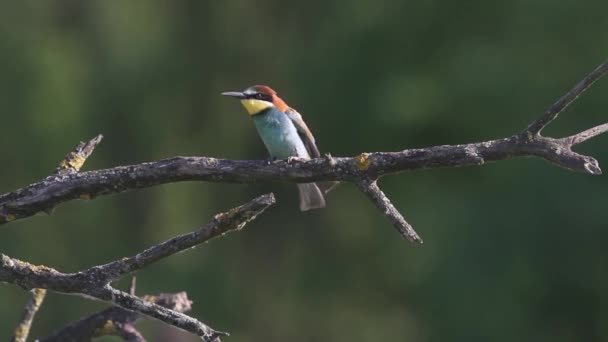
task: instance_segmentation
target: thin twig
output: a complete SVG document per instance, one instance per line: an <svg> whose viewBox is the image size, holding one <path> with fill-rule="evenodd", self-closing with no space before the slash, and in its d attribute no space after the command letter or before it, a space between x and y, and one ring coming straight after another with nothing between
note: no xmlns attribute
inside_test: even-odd
<svg viewBox="0 0 608 342"><path fill-rule="evenodd" d="M580 81L569 91L555 102L554 104L550 106L544 114L528 126L525 132L526 134L537 135L541 133L542 129L546 127L551 122L558 117L559 114L568 106L573 102L596 81L606 74L608 71L608 61L601 64Z"/></svg>
<svg viewBox="0 0 608 342"><path fill-rule="evenodd" d="M96 147L101 141L103 139L103 135L99 134L88 142L80 142L71 152L67 154L56 169L54 174L63 175L77 173L84 164L86 160L93 152Z"/></svg>
<svg viewBox="0 0 608 342"><path fill-rule="evenodd" d="M31 326L35 316L41 305L46 295L47 290L43 289L37 288L32 290L32 297L27 303L23 313L20 321L16 328L13 336L11 340L13 342L26 342L28 337Z"/></svg>
<svg viewBox="0 0 608 342"><path fill-rule="evenodd" d="M136 294L136 277L135 275L131 277L131 280L129 288L129 294L133 295L134 297Z"/></svg>
<svg viewBox="0 0 608 342"><path fill-rule="evenodd" d="M566 142L565 143L573 146L579 144L599 135L608 132L608 123L606 123L592 128L571 136L562 139Z"/></svg>
<svg viewBox="0 0 608 342"><path fill-rule="evenodd" d="M116 323L117 335L121 337L128 342L146 342L145 338L137 330L131 323Z"/></svg>
<svg viewBox="0 0 608 342"><path fill-rule="evenodd" d="M133 256L116 260L107 264L94 267L90 270L84 273L91 272L91 275L96 274L101 274L97 279L104 279L104 282L110 282L143 268L150 264L179 252L200 244L231 231L241 229L246 224L254 219L267 208L274 203L274 194L265 194L239 207L232 209L227 212L216 215L210 223L193 232L177 236L147 249Z"/></svg>
<svg viewBox="0 0 608 342"><path fill-rule="evenodd" d="M366 179L356 184L362 192L366 194L369 198L384 215L389 218L392 224L403 237L412 242L422 243L423 241L410 224L405 219L401 213L396 209L389 199L378 186L376 180L368 180Z"/></svg>

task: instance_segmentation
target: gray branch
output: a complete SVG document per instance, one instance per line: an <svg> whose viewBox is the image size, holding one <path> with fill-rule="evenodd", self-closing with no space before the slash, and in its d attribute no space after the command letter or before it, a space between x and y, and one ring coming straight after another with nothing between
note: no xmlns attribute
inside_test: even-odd
<svg viewBox="0 0 608 342"><path fill-rule="evenodd" d="M597 67L579 82L568 92L556 101L553 105L549 107L543 115L529 125L524 133L535 135L540 135L542 129L555 119L556 119L561 112L574 101L586 90L594 83L602 77L608 72L608 62L604 62Z"/></svg>
<svg viewBox="0 0 608 342"><path fill-rule="evenodd" d="M447 145L390 152L362 153L355 157L327 157L308 160L297 159L272 163L259 160L231 160L206 157L179 157L141 164L70 174L62 177L50 176L43 180L12 192L0 195L0 224L31 216L42 211L48 211L64 202L77 199L86 199L169 183L187 181L227 182L236 183L275 182L277 181L301 183L323 181L350 182L357 185L381 209L402 235L412 241L422 242L413 229L398 212L376 185L373 189L365 185L368 179L372 183L382 176L413 170L449 167L477 166L492 162L523 157L533 157L543 159L565 169L595 175L602 173L598 162L592 157L573 152L571 147L608 131L607 123L564 138L553 138L541 136L540 131L551 122L571 103L597 80L608 73L608 62L600 65L577 84L523 131L506 138L460 145Z"/></svg>
<svg viewBox="0 0 608 342"><path fill-rule="evenodd" d="M12 283L26 289L33 289L34 295L26 307L23 317L16 329L13 341L26 341L32 321L48 289L55 292L74 294L109 302L127 312L146 315L157 319L200 336L206 341L218 341L219 337L228 333L214 330L203 323L180 312L159 305L154 301L142 299L134 295L134 280L130 294L117 290L110 285L111 282L161 259L197 245L230 231L240 229L275 202L273 194L267 194L258 197L243 205L225 213L217 214L210 223L194 232L178 236L150 248L130 258L124 258L104 265L96 266L77 273L63 273L49 267L35 265L0 254L0 282ZM79 170L103 137L99 135L86 143L82 142L75 147L73 151L67 154L53 174L46 180L59 183L70 177L79 175ZM143 337L139 334L130 321L117 321L114 331L125 339L133 341L143 341ZM53 210L53 206L43 209L49 213Z"/></svg>
<svg viewBox="0 0 608 342"><path fill-rule="evenodd" d="M35 316L41 305L46 295L47 290L38 288L32 290L32 297L27 303L23 313L21 319L16 328L13 336L10 342L26 342L28 337L31 326Z"/></svg>
<svg viewBox="0 0 608 342"><path fill-rule="evenodd" d="M64 202L77 199L88 200L100 196L176 182L191 181L246 183L282 181L301 183L321 181L346 182L354 183L394 225L401 235L411 241L423 241L378 186L377 181L382 176L413 170L448 167L476 166L511 158L532 157L543 159L565 169L596 175L602 174L598 162L592 157L573 152L572 147L608 131L608 122L567 137L555 138L542 136L541 131L598 79L608 73L608 63L603 63L591 72L523 131L502 139L459 145L447 145L390 152L362 153L355 157L327 157L308 160L298 159L273 163L256 160L230 160L205 157L179 157L153 162L85 172L78 171L102 139L101 134L86 143L81 143L65 157L53 174L40 181L14 191L0 195L0 225L42 212L51 213L54 208ZM215 341L227 333L214 330L198 320L149 300L112 288L111 282L145 267L150 264L230 231L240 229L275 202L274 195L268 194L259 197L242 206L218 215L207 225L194 232L175 237L132 256L74 273L63 273L48 267L35 265L0 254L0 281L17 285L25 289L36 289L15 334L14 340L25 341L35 313L44 297L45 289L56 292L79 295L112 303L114 312L152 317L200 336L206 341ZM143 337L135 329L133 321L116 319L115 332L126 340L143 341Z"/></svg>
<svg viewBox="0 0 608 342"><path fill-rule="evenodd" d="M190 233L177 236L157 245L151 247L131 257L120 259L107 264L94 267L89 270L91 277L95 277L107 283L123 277L150 264L179 252L200 244L231 231L240 229L253 220L267 208L274 203L275 199L273 194L266 194L254 199L248 203L224 213L217 214L210 223L196 231Z"/></svg>
<svg viewBox="0 0 608 342"><path fill-rule="evenodd" d="M202 337L206 341L216 341L218 337L227 333L215 330L195 319L188 316L142 299L130 294L113 288L109 283L161 259L197 245L230 231L242 229L244 225L252 220L275 202L274 196L270 193L258 197L245 204L215 216L211 222L196 231L173 238L150 248L134 256L118 260L105 265L95 266L83 271L75 273L63 273L49 267L33 265L29 263L0 254L0 282L12 283L25 289L44 288L54 292L79 295L104 301L128 310L134 311L159 320Z"/></svg>
<svg viewBox="0 0 608 342"><path fill-rule="evenodd" d="M116 335L121 337L126 341L130 341L145 342L145 338L139 333L135 327L136 323L141 319L141 315L136 312L126 310L120 307L114 306L71 323L45 337L37 340L41 342L70 341L88 341L93 338L108 335ZM192 302L188 298L186 292L181 292L173 294L148 295L143 297L144 301L157 304L163 307L177 312L184 313L190 311Z"/></svg>
<svg viewBox="0 0 608 342"><path fill-rule="evenodd" d="M99 135L88 142L80 142L71 152L67 154L56 169L53 175L65 175L77 173L84 164L86 160L93 152L95 148L103 139L103 135ZM15 332L12 339L13 342L23 342L27 341L28 335L35 316L41 305L47 293L46 289L36 288L32 290L32 297L26 305L21 320L15 329Z"/></svg>
<svg viewBox="0 0 608 342"><path fill-rule="evenodd" d="M361 191L367 195L370 199L383 214L388 217L393 225L402 236L410 241L421 243L423 242L411 225L407 222L403 216L394 206L389 199L379 187L376 180L363 179L361 182L357 183L357 185Z"/></svg>

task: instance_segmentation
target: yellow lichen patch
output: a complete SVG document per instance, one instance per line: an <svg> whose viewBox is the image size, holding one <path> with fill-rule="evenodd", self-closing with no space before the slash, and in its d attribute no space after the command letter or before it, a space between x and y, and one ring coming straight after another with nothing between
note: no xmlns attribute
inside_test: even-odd
<svg viewBox="0 0 608 342"><path fill-rule="evenodd" d="M239 208L231 208L227 213L227 218L231 219L232 218L238 213L239 213Z"/></svg>
<svg viewBox="0 0 608 342"><path fill-rule="evenodd" d="M83 165L86 160L87 159L80 155L77 155L77 156L69 161L69 165L74 169L78 171Z"/></svg>
<svg viewBox="0 0 608 342"><path fill-rule="evenodd" d="M25 342L29 333L29 327L23 324L19 324L16 328L14 332L14 341L19 342Z"/></svg>
<svg viewBox="0 0 608 342"><path fill-rule="evenodd" d="M237 207L238 208L233 208L228 211L228 212L216 214L213 218L217 221L221 221L230 220L238 213L239 213L239 208Z"/></svg>
<svg viewBox="0 0 608 342"><path fill-rule="evenodd" d="M8 222L12 221L16 219L16 216L12 214L7 214L5 218L6 222Z"/></svg>
<svg viewBox="0 0 608 342"><path fill-rule="evenodd" d="M32 265L28 263L18 259L12 259L13 263L20 267L30 268Z"/></svg>
<svg viewBox="0 0 608 342"><path fill-rule="evenodd" d="M107 320L104 324L104 325L96 329L95 328L94 335L97 336L102 336L116 333L116 328L112 320Z"/></svg>
<svg viewBox="0 0 608 342"><path fill-rule="evenodd" d="M207 161L207 165L212 166L214 166L218 164L217 159L213 158L207 158L206 163Z"/></svg>
<svg viewBox="0 0 608 342"><path fill-rule="evenodd" d="M68 155L68 157L60 162L60 167L64 169L73 169L77 171L79 171L81 167L82 167L86 160L87 159L83 156L79 154L73 152Z"/></svg>
<svg viewBox="0 0 608 342"><path fill-rule="evenodd" d="M370 166L372 162L370 158L370 154L366 153L361 153L361 154L355 157L356 163L357 161L357 166L359 170L363 171L367 170Z"/></svg>
<svg viewBox="0 0 608 342"><path fill-rule="evenodd" d="M37 288L38 289L34 289L33 302L31 300L28 304L29 309L28 310L32 316L29 320L23 319L21 323L17 326L14 332L14 337L12 341L19 342L26 342L27 338L29 334L30 326L32 317L38 310L46 294L46 290Z"/></svg>
<svg viewBox="0 0 608 342"><path fill-rule="evenodd" d="M35 265L27 263L24 262L25 266L26 267L33 271L37 273L44 272L48 272L50 273L57 272L56 270L50 267L43 265Z"/></svg>
<svg viewBox="0 0 608 342"><path fill-rule="evenodd" d="M31 271L36 273L45 272L57 272L56 270L50 267L43 265L36 265L28 263L28 262L17 259L10 258L11 262L17 267L27 269Z"/></svg>
<svg viewBox="0 0 608 342"><path fill-rule="evenodd" d="M143 300L144 299L147 302L152 303L156 303L157 299L157 297L152 295L147 295L149 296L144 296Z"/></svg>
<svg viewBox="0 0 608 342"><path fill-rule="evenodd" d="M37 310L40 306L46 294L46 289L43 289L38 288L34 289L34 295L33 297L34 301L34 305L36 309Z"/></svg>
<svg viewBox="0 0 608 342"><path fill-rule="evenodd" d="M531 131L526 131L528 140L533 140L534 136L534 133L530 132Z"/></svg>
<svg viewBox="0 0 608 342"><path fill-rule="evenodd" d="M79 198L82 200L89 200L91 199L91 195L86 193L82 193L84 194L80 194Z"/></svg>

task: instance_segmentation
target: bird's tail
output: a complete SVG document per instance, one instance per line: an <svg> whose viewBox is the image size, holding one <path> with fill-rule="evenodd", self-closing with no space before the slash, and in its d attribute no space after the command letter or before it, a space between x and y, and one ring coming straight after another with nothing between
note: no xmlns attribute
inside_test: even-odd
<svg viewBox="0 0 608 342"><path fill-rule="evenodd" d="M302 184L297 184L299 192L300 202L300 211L306 211L312 209L322 208L326 206L326 203L323 195L318 186L314 183L304 183Z"/></svg>

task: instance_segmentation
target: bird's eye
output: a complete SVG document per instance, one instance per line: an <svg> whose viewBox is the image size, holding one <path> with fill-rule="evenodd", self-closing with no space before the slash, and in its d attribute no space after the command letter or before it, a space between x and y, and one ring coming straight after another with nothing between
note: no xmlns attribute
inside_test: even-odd
<svg viewBox="0 0 608 342"><path fill-rule="evenodd" d="M259 93L258 92L255 96L256 99L263 99L263 94Z"/></svg>

